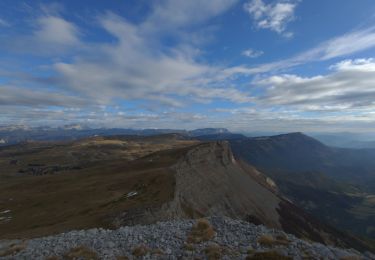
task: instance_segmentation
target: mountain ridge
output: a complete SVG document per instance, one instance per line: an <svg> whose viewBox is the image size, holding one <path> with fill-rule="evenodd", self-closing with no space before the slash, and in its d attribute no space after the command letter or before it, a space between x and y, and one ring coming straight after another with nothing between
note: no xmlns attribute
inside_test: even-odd
<svg viewBox="0 0 375 260"><path fill-rule="evenodd" d="M159 221L174 219L196 218L215 215L225 215L233 218L246 220L295 233L296 235L323 243L347 247L352 246L362 250L367 246L355 238L348 236L322 224L294 206L276 193L274 184L253 167L238 161L233 156L229 142L224 141L208 142L199 142L192 140L182 140L173 134L159 136L145 137L98 137L54 145L50 143L33 143L23 145L21 153L14 147L1 149L1 156L15 162L8 166L13 172L6 175L7 182L0 183L0 196L13 199L0 202L8 211L10 224L1 234L1 238L12 237L39 236L78 228L109 227L115 228L123 225L150 224ZM62 225L58 224L67 213L70 217ZM56 168L57 158L62 162L61 169ZM35 176L25 168L39 172ZM74 165L66 164L75 158ZM35 197L31 203L30 193ZM53 167L46 163L53 162ZM63 208L57 206L66 204ZM16 171L21 168L23 172ZM133 149L133 153L127 154Z"/></svg>

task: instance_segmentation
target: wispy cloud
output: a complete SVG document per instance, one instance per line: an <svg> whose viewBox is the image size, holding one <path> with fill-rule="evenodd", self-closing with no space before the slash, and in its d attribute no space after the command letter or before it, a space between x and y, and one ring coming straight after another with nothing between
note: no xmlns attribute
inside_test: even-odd
<svg viewBox="0 0 375 260"><path fill-rule="evenodd" d="M43 16L37 19L37 24L38 28L33 34L35 41L40 43L44 45L72 46L76 45L80 43L79 36L79 31L77 27L73 24L60 17L56 16Z"/></svg>
<svg viewBox="0 0 375 260"><path fill-rule="evenodd" d="M168 11L166 15L158 7L143 23L134 24L112 13L99 17L99 23L103 29L113 36L117 40L112 44L105 43L97 44L91 51L87 51L75 62L71 63L61 62L54 65L55 70L60 76L62 83L77 92L87 95L101 103L109 103L116 99L148 99L170 105L179 106L189 101L208 102L216 98L229 100L235 102L245 102L249 100L248 94L227 85L226 81L239 71L230 71L218 66L213 66L196 60L196 45L190 42L184 42L184 36L178 45L170 48L167 52L160 47L160 39L166 32L175 36L175 31L166 20L181 19L173 16L175 12ZM200 20L214 16L230 7L233 1L218 0L203 4L196 0L196 5L185 3L181 4L198 10L184 13L184 15L191 14L190 19L184 18L176 24L182 26L188 24L198 15ZM176 1L167 1L171 6L163 6L168 9L176 9ZM150 29L150 24L159 31L164 28L163 34L155 34L155 31ZM106 88L105 94L99 90Z"/></svg>
<svg viewBox="0 0 375 260"><path fill-rule="evenodd" d="M351 32L330 40L322 44L315 49L311 50L311 54L317 53L315 55L319 55L321 60L328 60L333 58L345 56L375 47L375 27L370 27L368 28Z"/></svg>
<svg viewBox="0 0 375 260"><path fill-rule="evenodd" d="M165 0L157 2L152 13L142 25L143 29L156 32L180 28L190 27L206 21L226 11L240 0L216 0L206 1L192 0L188 1L182 0Z"/></svg>
<svg viewBox="0 0 375 260"><path fill-rule="evenodd" d="M265 53L262 51L254 50L250 48L245 50L244 50L241 54L246 57L251 58L256 58L263 55Z"/></svg>
<svg viewBox="0 0 375 260"><path fill-rule="evenodd" d="M37 107L59 106L62 107L81 107L86 106L91 104L90 100L85 99L59 91L54 91L43 89L32 89L23 87L19 87L11 85L0 85L0 106L14 106Z"/></svg>
<svg viewBox="0 0 375 260"><path fill-rule="evenodd" d="M301 111L318 111L325 112L329 111L364 112L375 109L375 61L372 59L358 59L356 60L346 60L338 63L331 67L332 72L327 75L319 75L311 77L303 77L296 75L287 74L274 76L256 81L253 83L266 89L264 93L259 99L258 102L270 105L289 106L297 108Z"/></svg>
<svg viewBox="0 0 375 260"><path fill-rule="evenodd" d="M365 51L370 49L375 48L375 26L363 29L355 30L347 33L327 40L317 45L317 46L295 55L289 58L269 63L261 64L254 67L247 67L243 71L243 73L254 74L264 73L272 71L274 73L301 65L313 62L330 60L336 58L340 58L345 57Z"/></svg>
<svg viewBox="0 0 375 260"><path fill-rule="evenodd" d="M287 25L295 19L294 13L299 1L290 1L286 0L282 1L278 0L274 3L267 4L262 1L264 0L252 0L244 4L244 8L246 12L250 15L254 22L257 28L264 29L268 29L273 31L286 37L292 37L293 33L287 30Z"/></svg>

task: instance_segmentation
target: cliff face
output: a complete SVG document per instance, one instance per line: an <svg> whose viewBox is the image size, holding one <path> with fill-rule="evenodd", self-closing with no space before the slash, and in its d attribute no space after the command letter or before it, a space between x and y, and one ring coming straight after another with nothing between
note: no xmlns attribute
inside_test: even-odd
<svg viewBox="0 0 375 260"><path fill-rule="evenodd" d="M176 172L175 176L176 180L175 195L173 201L167 204L163 210L168 218L184 218L217 215L223 215L235 218L245 219L248 218L261 220L261 222L273 227L281 227L276 209L280 201L277 196L257 182L251 175L249 170L245 171L240 164L236 162L232 154L229 144L226 142L214 142L210 143L204 143L196 146L187 152L178 162L173 168Z"/></svg>

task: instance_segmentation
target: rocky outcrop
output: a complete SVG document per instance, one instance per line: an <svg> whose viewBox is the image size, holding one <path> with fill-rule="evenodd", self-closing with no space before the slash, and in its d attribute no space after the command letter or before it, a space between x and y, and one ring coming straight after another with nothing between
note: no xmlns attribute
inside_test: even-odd
<svg viewBox="0 0 375 260"><path fill-rule="evenodd" d="M369 253L362 254L352 249L346 250L327 246L317 243L310 243L278 230L269 229L261 225L257 226L247 222L221 217L212 217L208 219L214 231L214 235L205 241L195 242L188 242L195 220L177 220L165 222L159 222L154 225L125 227L115 230L94 229L83 231L74 231L57 235L25 241L0 241L0 251L1 259L62 259L68 255L73 255L78 259L83 256L91 256L83 259L208 259L270 259L265 257L272 255L279 257L274 259L373 259L375 256ZM263 256L263 258L254 258L257 256Z"/></svg>
<svg viewBox="0 0 375 260"><path fill-rule="evenodd" d="M174 200L163 207L163 214L169 218L186 218L217 215L222 215L234 218L245 219L251 216L262 220L266 224L273 227L281 227L276 209L280 200L277 196L260 184L234 160L229 144L226 142L212 142L198 145L186 153L177 164L173 166L176 172L176 183Z"/></svg>

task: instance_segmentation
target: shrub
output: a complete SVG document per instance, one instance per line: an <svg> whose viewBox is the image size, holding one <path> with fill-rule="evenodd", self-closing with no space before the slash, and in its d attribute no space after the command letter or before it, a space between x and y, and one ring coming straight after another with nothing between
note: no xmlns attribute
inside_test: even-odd
<svg viewBox="0 0 375 260"><path fill-rule="evenodd" d="M222 249L216 244L212 244L214 245L210 245L204 250L206 255L207 259L212 260L221 259L222 253Z"/></svg>
<svg viewBox="0 0 375 260"><path fill-rule="evenodd" d="M138 257L144 256L151 251L150 250L147 246L144 245L140 245L136 247L132 250L132 254L137 257Z"/></svg>
<svg viewBox="0 0 375 260"><path fill-rule="evenodd" d="M73 248L68 252L65 254L64 255L64 259L73 260L79 259L90 260L99 260L99 257L96 252L84 246L79 246L74 248Z"/></svg>
<svg viewBox="0 0 375 260"><path fill-rule="evenodd" d="M211 239L215 236L215 232L213 228L207 219L199 219L192 228L192 229L189 236L188 237L188 242L191 243L199 243L203 241L207 241Z"/></svg>
<svg viewBox="0 0 375 260"><path fill-rule="evenodd" d="M164 254L163 250L162 250L158 248L154 249L153 249L151 253L151 254L156 255L163 255Z"/></svg>
<svg viewBox="0 0 375 260"><path fill-rule="evenodd" d="M263 234L265 235L261 235L258 239L258 243L264 246L271 246L273 245L275 240L274 239L271 235Z"/></svg>
<svg viewBox="0 0 375 260"><path fill-rule="evenodd" d="M279 245L288 245L290 242L288 238L285 234L278 234L277 236L276 234L276 239L275 243Z"/></svg>
<svg viewBox="0 0 375 260"><path fill-rule="evenodd" d="M258 243L259 243L264 246L268 246L269 247L277 245L288 245L289 243L289 241L286 236L281 235L277 235L275 239L273 236L266 234L264 234L258 238Z"/></svg>
<svg viewBox="0 0 375 260"><path fill-rule="evenodd" d="M194 251L194 245L190 243L185 243L184 245L184 249L190 251Z"/></svg>

